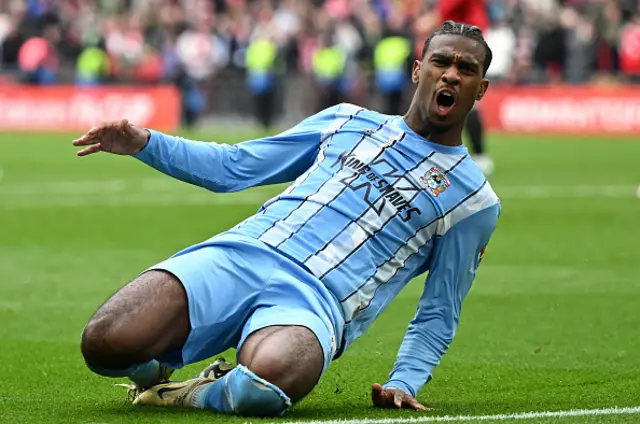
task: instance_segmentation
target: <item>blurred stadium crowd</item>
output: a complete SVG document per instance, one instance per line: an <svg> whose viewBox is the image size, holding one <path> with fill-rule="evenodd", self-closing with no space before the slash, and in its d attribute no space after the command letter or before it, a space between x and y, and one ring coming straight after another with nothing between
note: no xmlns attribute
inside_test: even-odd
<svg viewBox="0 0 640 424"><path fill-rule="evenodd" d="M412 59L419 55L425 35L424 18L434 9L434 0L0 0L0 79L42 84L60 83L95 84L132 82L139 84L174 83L182 89L190 109L197 111L202 103L201 84L230 69L245 75L247 87L257 96L269 92L275 76L287 78L291 74L306 74L330 88L322 102L332 103L349 90L355 76L367 71L371 75L390 65L409 69ZM489 77L495 82L526 84L554 82L583 83L597 80L640 81L640 17L639 0L476 0L485 2L489 20L485 35L495 54ZM380 76L378 88L399 83Z"/></svg>

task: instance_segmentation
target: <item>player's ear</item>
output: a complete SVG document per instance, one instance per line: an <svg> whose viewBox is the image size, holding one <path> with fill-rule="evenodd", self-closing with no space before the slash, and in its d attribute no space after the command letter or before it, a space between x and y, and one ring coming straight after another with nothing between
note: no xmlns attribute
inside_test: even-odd
<svg viewBox="0 0 640 424"><path fill-rule="evenodd" d="M419 60L415 60L413 65L412 72L412 78L411 76L412 83L417 84L419 81L419 76L421 68L421 63Z"/></svg>
<svg viewBox="0 0 640 424"><path fill-rule="evenodd" d="M489 82L487 79L483 79L480 85L480 87L476 97L476 101L480 101L483 98L487 91L489 86Z"/></svg>

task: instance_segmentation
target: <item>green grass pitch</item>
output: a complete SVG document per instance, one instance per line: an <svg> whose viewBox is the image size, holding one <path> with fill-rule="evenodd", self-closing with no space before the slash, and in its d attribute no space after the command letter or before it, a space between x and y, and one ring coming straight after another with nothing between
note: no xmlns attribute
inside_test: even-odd
<svg viewBox="0 0 640 424"><path fill-rule="evenodd" d="M410 418L630 407L640 406L640 201L634 195L640 180L640 144L637 140L493 135L489 146L498 167L491 181L504 206L500 222L464 307L457 338L418 400L438 410L430 412L375 410L370 403L370 383L385 381L420 294L423 278L412 283L364 337L332 366L316 390L285 417L285 421L395 418L408 423ZM110 380L93 375L83 365L78 342L85 321L107 297L145 268L187 246L221 232L253 213L263 201L277 193L282 187L259 188L232 195L213 194L170 179L132 159L103 154L76 159L70 136L0 134L0 423L241 423L247 420L202 412L130 407L123 390L112 385L125 380ZM640 423L640 414L531 419L530 423ZM242 137L225 133L188 135L233 142ZM195 364L177 372L175 378L191 378L204 364Z"/></svg>

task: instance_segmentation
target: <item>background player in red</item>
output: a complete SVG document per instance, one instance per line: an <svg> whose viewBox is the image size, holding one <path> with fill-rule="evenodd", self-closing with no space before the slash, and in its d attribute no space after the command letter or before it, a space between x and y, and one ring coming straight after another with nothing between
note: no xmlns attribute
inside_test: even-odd
<svg viewBox="0 0 640 424"><path fill-rule="evenodd" d="M485 31L489 24L489 19L486 5L484 0L435 0L435 7L415 20L416 45L421 46L426 38L441 25L448 20L467 24L472 26L476 26ZM492 159L486 153L484 135L484 126L477 103L467 117L465 129L469 138L474 159L485 175L489 175L493 172L494 166ZM422 52L417 52L419 58Z"/></svg>

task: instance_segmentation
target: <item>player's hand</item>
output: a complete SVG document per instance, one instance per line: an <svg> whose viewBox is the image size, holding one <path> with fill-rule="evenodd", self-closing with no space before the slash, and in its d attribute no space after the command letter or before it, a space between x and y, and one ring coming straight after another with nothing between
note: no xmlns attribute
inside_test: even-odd
<svg viewBox="0 0 640 424"><path fill-rule="evenodd" d="M423 411L432 410L431 408L427 408L414 398L403 391L398 389L392 388L383 389L381 385L376 383L372 385L372 399L375 406L383 408L397 408L395 409L405 408Z"/></svg>
<svg viewBox="0 0 640 424"><path fill-rule="evenodd" d="M74 146L88 146L77 152L77 156L85 156L102 151L114 154L123 155L134 155L138 153L145 147L149 140L150 134L146 129L140 128L131 124L125 119L119 121L105 122L97 126L92 128L82 136L72 142Z"/></svg>

